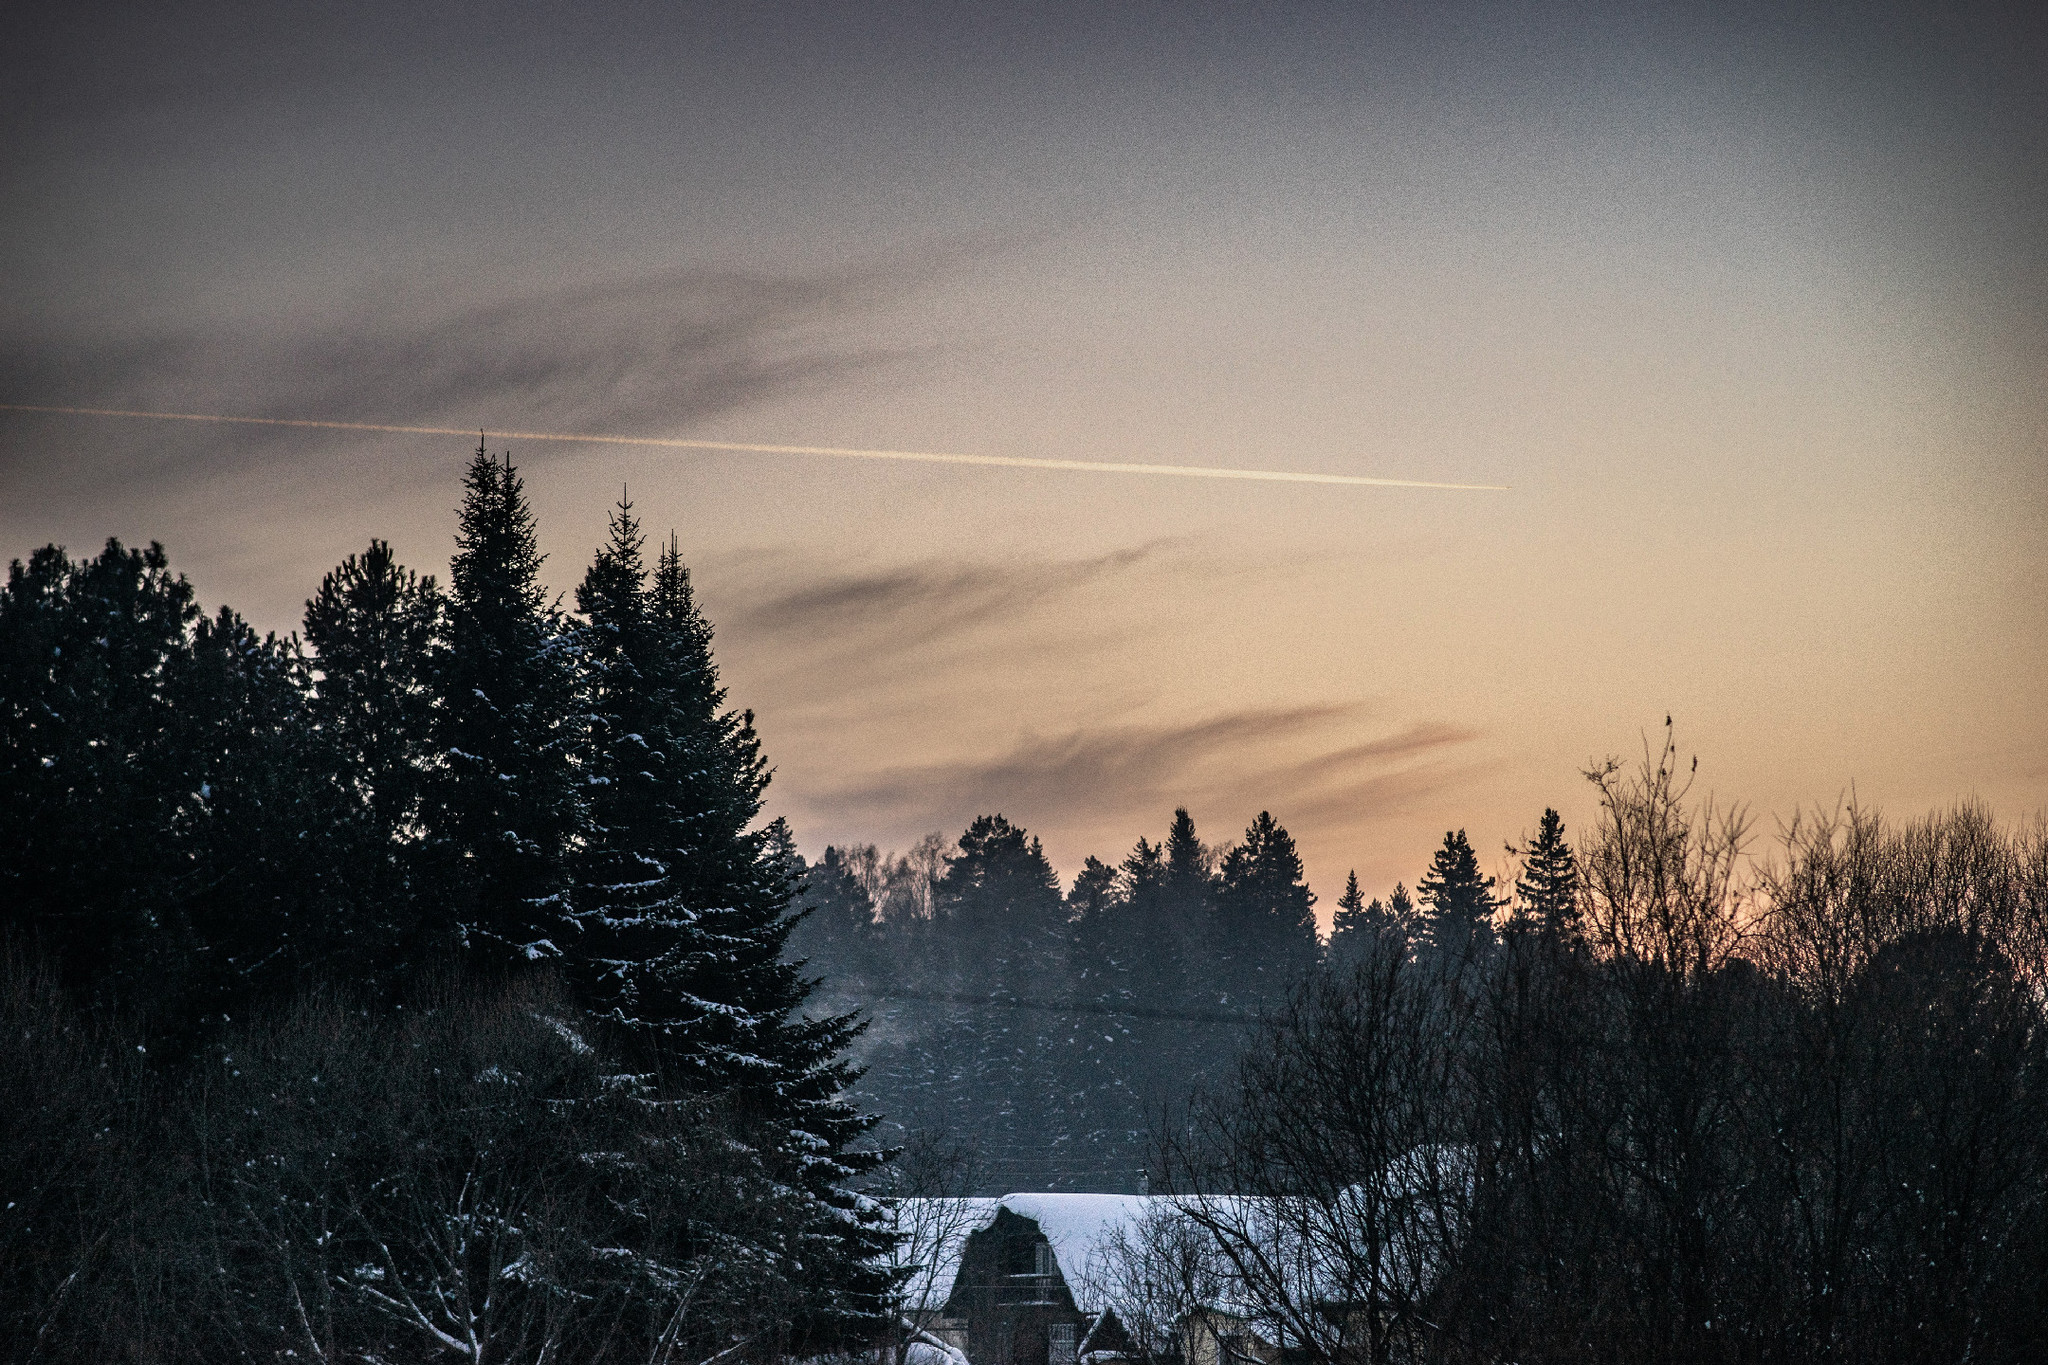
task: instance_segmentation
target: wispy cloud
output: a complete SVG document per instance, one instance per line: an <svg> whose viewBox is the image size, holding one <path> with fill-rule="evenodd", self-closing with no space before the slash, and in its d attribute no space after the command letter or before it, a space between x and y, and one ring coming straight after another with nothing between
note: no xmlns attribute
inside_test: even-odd
<svg viewBox="0 0 2048 1365"><path fill-rule="evenodd" d="M885 368L911 353L860 340L853 325L881 303L916 287L922 278L911 271L877 269L800 277L670 270L516 293L467 305L422 311L395 304L301 323L264 335L217 323L148 336L0 336L0 391L7 401L231 412L249 415L514 427L550 424L615 431L668 433L773 397ZM244 432L197 446L198 458L238 463L304 440L300 433ZM2 447L17 461L39 458L21 447Z"/></svg>
<svg viewBox="0 0 2048 1365"><path fill-rule="evenodd" d="M832 787L811 789L801 799L814 815L834 825L865 823L895 828L954 827L977 813L999 809L1027 822L1066 826L1132 815L1148 820L1178 802L1211 809L1285 803L1304 818L1319 818L1341 807L1408 799L1438 783L1436 755L1477 738L1477 731L1427 722L1362 743L1327 748L1330 731L1359 721L1367 708L1357 702L1245 709L1179 724L1130 724L1079 729L1055 736L1028 736L1000 753L897 766Z"/></svg>
<svg viewBox="0 0 2048 1365"><path fill-rule="evenodd" d="M892 646L905 647L1022 614L1077 589L1154 559L1169 542L1161 540L1093 556L1066 560L1034 559L1001 563L940 559L876 569L829 571L784 584L729 611L726 626L739 635L807 641L868 640L883 635Z"/></svg>

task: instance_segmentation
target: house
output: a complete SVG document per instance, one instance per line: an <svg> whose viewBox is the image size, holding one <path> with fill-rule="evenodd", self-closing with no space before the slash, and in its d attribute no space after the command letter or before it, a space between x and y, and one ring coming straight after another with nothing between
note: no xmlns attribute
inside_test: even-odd
<svg viewBox="0 0 2048 1365"><path fill-rule="evenodd" d="M1149 1218L1169 1211L1167 1197L1076 1194L1013 1194L996 1200L904 1201L898 1217L935 1232L927 1238L907 1315L924 1334L964 1354L971 1365L1096 1365L1173 1360L1182 1365L1275 1365L1279 1351L1251 1318L1216 1304L1177 1313L1177 1320L1144 1350L1117 1314L1150 1307L1118 1302L1112 1266L1119 1249L1135 1244Z"/></svg>
<svg viewBox="0 0 2048 1365"><path fill-rule="evenodd" d="M1280 1347L1247 1315L1219 1307L1205 1306L1187 1312L1180 1320L1174 1337L1181 1365L1277 1365L1281 1358Z"/></svg>
<svg viewBox="0 0 2048 1365"><path fill-rule="evenodd" d="M941 1318L957 1322L964 1339L959 1343L973 1365L1077 1365L1083 1341L1102 1315L1085 1312L1078 1306L1054 1246L1038 1221L1000 1203L988 1223L969 1232Z"/></svg>
<svg viewBox="0 0 2048 1365"><path fill-rule="evenodd" d="M918 1267L904 1312L913 1325L967 1358L952 1365L1266 1365L1312 1348L1343 1357L1358 1342L1393 1329L1413 1334L1439 1279L1445 1251L1460 1241L1474 1180L1473 1151L1457 1145L1414 1147L1368 1183L1349 1185L1328 1201L1299 1196L1015 1194L996 1199L902 1200L892 1205L901 1223L926 1230L904 1261ZM1274 1280L1253 1293L1213 1240L1219 1226L1259 1247ZM1286 1333L1260 1306L1268 1295L1294 1306Z"/></svg>

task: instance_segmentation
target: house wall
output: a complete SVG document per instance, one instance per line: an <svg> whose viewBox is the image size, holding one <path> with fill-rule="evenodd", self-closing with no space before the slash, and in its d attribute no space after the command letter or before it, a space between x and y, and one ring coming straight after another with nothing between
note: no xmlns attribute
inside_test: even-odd
<svg viewBox="0 0 2048 1365"><path fill-rule="evenodd" d="M1278 1347L1258 1334L1245 1318L1209 1309L1192 1312L1183 1320L1180 1330L1180 1348L1184 1365L1277 1365L1281 1354Z"/></svg>
<svg viewBox="0 0 2048 1365"><path fill-rule="evenodd" d="M1070 1326L1077 1342L1086 1334L1090 1318L1079 1311L1049 1243L1036 1221L1001 1207L989 1227L971 1233L962 1251L960 1267L941 1317L965 1322L964 1347L973 1365L1048 1365L1050 1330L1055 1324Z"/></svg>

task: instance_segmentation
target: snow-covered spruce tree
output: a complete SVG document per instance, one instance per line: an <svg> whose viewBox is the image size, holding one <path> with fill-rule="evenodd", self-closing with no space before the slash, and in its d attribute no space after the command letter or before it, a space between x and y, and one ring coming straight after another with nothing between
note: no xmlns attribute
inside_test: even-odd
<svg viewBox="0 0 2048 1365"><path fill-rule="evenodd" d="M793 905L800 866L781 822L754 829L768 775L749 713L726 711L704 621L673 537L648 580L638 523L623 498L611 520L611 534L578 590L589 727L587 826L577 863L576 932L563 946L588 1008L614 1028L622 1045L671 1085L721 1100L774 1179L809 1196L784 1269L805 1291L808 1315L791 1325L799 1337L822 1340L866 1322L877 1310L886 1279L875 1266L885 1236L846 1186L881 1164L875 1155L849 1149L874 1123L842 1097L857 1074L843 1054L860 1027L852 1015L809 1018L801 1010L813 986L782 953L797 918Z"/></svg>
<svg viewBox="0 0 2048 1365"><path fill-rule="evenodd" d="M423 903L436 907L437 933L500 961L552 957L566 908L567 854L582 817L574 756L580 743L572 637L542 588L534 520L510 456L501 465L480 443L467 472L451 581L448 646L439 677L438 766L426 809L441 887Z"/></svg>

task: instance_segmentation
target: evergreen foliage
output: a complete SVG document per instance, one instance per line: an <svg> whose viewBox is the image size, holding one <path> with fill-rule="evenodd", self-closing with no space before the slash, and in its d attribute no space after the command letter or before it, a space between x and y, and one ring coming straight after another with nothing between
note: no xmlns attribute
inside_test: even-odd
<svg viewBox="0 0 2048 1365"><path fill-rule="evenodd" d="M768 1171L804 1196L818 1322L859 1319L885 1287L868 1263L884 1245L872 1216L862 1216L845 1186L878 1166L878 1156L851 1147L875 1122L846 1103L842 1094L857 1074L843 1056L860 1029L851 1014L811 1018L801 1012L811 985L783 951L795 924L796 865L781 825L752 831L768 775L749 716L726 712L711 653L711 630L697 610L673 538L649 582L638 523L623 495L610 519L610 541L599 550L577 593L588 731L585 765L587 821L578 853L573 935L562 949L591 1009L622 1032L626 1049L698 1092L725 1098L742 1133L759 1143Z"/></svg>
<svg viewBox="0 0 2048 1365"><path fill-rule="evenodd" d="M1070 918L1077 927L1096 924L1112 905L1117 894L1118 870L1092 855L1088 855L1065 899Z"/></svg>
<svg viewBox="0 0 2048 1365"><path fill-rule="evenodd" d="M344 814L322 772L304 716L309 678L296 642L259 635L226 606L194 623L189 660L173 693L185 794L171 813L172 831L183 854L158 915L175 911L179 933L190 945L196 1008L280 990L336 950L344 924L334 913L336 882L353 874L334 857L333 831Z"/></svg>
<svg viewBox="0 0 2048 1365"><path fill-rule="evenodd" d="M305 608L310 661L295 640L260 635L229 608L205 616L158 546L74 563L53 545L12 566L0 606L0 938L9 952L44 956L62 975L45 988L8 959L5 1010L26 1009L23 1037L59 1057L70 997L91 1007L92 1028L147 1029L142 1089L118 1098L119 1112L200 1126L115 1135L105 1095L81 1095L77 1131L122 1149L257 1151L264 1173L190 1195L229 1223L184 1226L195 1256L288 1256L313 1279L269 1284L200 1275L193 1295L236 1352L405 1353L464 1322L516 1355L593 1312L606 1319L591 1359L731 1348L736 1330L768 1351L823 1349L871 1327L888 1288L882 1215L853 1191L886 1160L862 1142L876 1121L852 1105L854 1014L810 1011L814 983L787 954L804 869L782 824L758 825L767 772L749 714L729 708L674 539L649 573L631 506L623 501L577 596L582 619L565 618L544 594L535 526L516 470L480 448L468 469L450 596L403 568L381 540L329 573ZM555 973L572 988L567 1019L524 1004L456 1049L376 1071L381 1022L464 977L514 994ZM227 1124L175 1088L234 1058L207 1052L233 1019L302 1007L329 1039L303 1039L317 1065L239 1084ZM72 1121L53 1109L20 1148L50 1155L20 1219L72 1208L88 1242L120 1234L146 1257L186 1255L90 1189L107 1170L63 1157ZM428 1242L350 1264L374 1226L392 1238L472 1226L467 1252ZM430 1058L449 1066L449 1096L425 1095ZM580 1090L565 1092L535 1072L572 1063ZM30 1282L62 1299L82 1266ZM328 992L362 992L360 1010L321 1012ZM327 1101L342 1101L350 1136L333 1135ZM399 1086L398 1108L364 1101L380 1085ZM0 1218L0 1247L32 1229ZM172 1284L170 1261L143 1272ZM21 1305L0 1291L0 1319Z"/></svg>
<svg viewBox="0 0 2048 1365"><path fill-rule="evenodd" d="M1164 889L1175 914L1191 923L1201 917L1215 891L1215 878L1211 853L1198 837L1192 817L1186 808L1176 808L1164 846Z"/></svg>
<svg viewBox="0 0 2048 1365"><path fill-rule="evenodd" d="M1384 915L1384 908L1375 900L1369 907L1359 886L1355 870L1347 872L1346 885L1336 904L1331 933L1326 949L1326 960L1334 967L1348 967L1361 956L1363 944L1376 930L1375 920Z"/></svg>
<svg viewBox="0 0 2048 1365"><path fill-rule="evenodd" d="M1354 870L1348 871L1345 889L1338 899L1333 920L1333 934L1358 926L1363 922L1366 910L1366 903Z"/></svg>
<svg viewBox="0 0 2048 1365"><path fill-rule="evenodd" d="M418 937L424 919L414 909L427 893L420 856L436 740L437 676L445 660L446 603L435 581L402 568L386 542L373 539L363 554L350 556L326 576L304 610L304 637L317 656L309 712L320 772L332 775L333 796L340 808L329 838L349 875L335 877L337 942L366 972L396 972L423 954Z"/></svg>
<svg viewBox="0 0 2048 1365"><path fill-rule="evenodd" d="M246 992L272 989L300 963L318 958L333 927L320 912L328 869L320 858L335 809L318 798L301 715L307 680L295 643L257 635L228 608L206 618L158 545L138 552L111 540L95 560L72 562L54 545L13 566L0 605L0 721L7 773L0 805L11 847L0 861L0 891L13 930L57 961L67 982L100 998L178 1019Z"/></svg>
<svg viewBox="0 0 2048 1365"><path fill-rule="evenodd" d="M1388 920L1394 931L1402 935L1405 940L1412 941L1419 936L1420 924L1417 908L1411 895L1403 883L1397 882L1387 901L1386 912Z"/></svg>
<svg viewBox="0 0 2048 1365"><path fill-rule="evenodd" d="M1220 958L1240 995L1267 1003L1281 998L1299 975L1316 963L1319 947L1313 911L1315 896L1302 879L1302 863L1290 834L1263 810L1246 830L1243 842L1230 848L1223 857L1215 897L1215 922Z"/></svg>
<svg viewBox="0 0 2048 1365"><path fill-rule="evenodd" d="M1491 916L1502 902L1492 893L1494 879L1480 874L1475 853L1463 830L1447 831L1443 845L1433 857L1431 868L1417 885L1428 911L1424 926L1425 945L1442 968L1453 969L1484 955L1494 943Z"/></svg>
<svg viewBox="0 0 2048 1365"><path fill-rule="evenodd" d="M323 578L318 593L306 603L302 632L318 658L310 713L377 841L395 845L415 839L419 829L422 780L432 751L436 675L445 627L446 604L434 579L415 574L398 563L388 543L373 538L362 555L351 555Z"/></svg>
<svg viewBox="0 0 2048 1365"><path fill-rule="evenodd" d="M959 937L977 945L978 952L963 966L967 975L991 985L1028 989L1050 960L1066 918L1056 878L1038 840L999 814L977 817L962 834L936 891L939 912L956 926Z"/></svg>
<svg viewBox="0 0 2048 1365"><path fill-rule="evenodd" d="M1535 838L1517 851L1523 860L1523 870L1515 885L1516 917L1535 926L1539 932L1564 942L1577 942L1582 936L1578 904L1579 876L1575 854L1564 838L1562 819L1554 809L1545 808Z"/></svg>
<svg viewBox="0 0 2048 1365"><path fill-rule="evenodd" d="M186 579L171 574L161 545L133 551L110 539L95 559L73 562L55 545L13 563L0 609L0 725L4 725L6 856L0 858L0 898L12 926L57 961L66 983L132 1002L181 959L186 949L159 897L185 863L173 817L197 790L184 784L192 764L177 746L186 733L175 710L200 613Z"/></svg>
<svg viewBox="0 0 2048 1365"><path fill-rule="evenodd" d="M436 763L427 814L446 900L436 929L505 963L557 956L568 906L568 850L583 821L575 756L583 738L575 705L578 688L572 635L540 583L541 554L522 482L508 458L501 464L480 444L468 468L451 573L448 648L441 666Z"/></svg>

